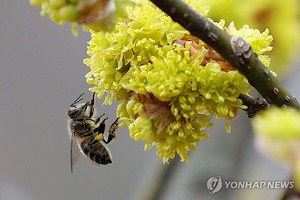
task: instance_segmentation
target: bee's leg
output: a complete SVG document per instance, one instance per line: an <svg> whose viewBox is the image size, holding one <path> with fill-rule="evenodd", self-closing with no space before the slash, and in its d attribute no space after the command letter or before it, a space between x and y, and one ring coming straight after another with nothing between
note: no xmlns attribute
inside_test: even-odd
<svg viewBox="0 0 300 200"><path fill-rule="evenodd" d="M94 144L98 141L93 138L90 138L87 144L89 146L95 145Z"/></svg>
<svg viewBox="0 0 300 200"><path fill-rule="evenodd" d="M115 138L115 132L118 127L118 124L119 116L112 124L109 129L109 133L107 141L106 141L103 139L102 141L107 144L110 143L113 138Z"/></svg>
<svg viewBox="0 0 300 200"><path fill-rule="evenodd" d="M94 101L95 97L95 91L92 96L91 103L92 106L94 106L94 105L95 99Z"/></svg>
<svg viewBox="0 0 300 200"><path fill-rule="evenodd" d="M106 118L102 120L102 121L98 127L94 129L94 133L101 134L103 134L105 131L105 122L108 118L106 116ZM97 118L96 121L100 121L100 117L99 120Z"/></svg>
<svg viewBox="0 0 300 200"><path fill-rule="evenodd" d="M103 133L99 133L94 137L89 138L89 140L87 144L89 146L93 146L93 145L101 140L105 140L102 138L104 138L104 134Z"/></svg>
<svg viewBox="0 0 300 200"><path fill-rule="evenodd" d="M105 114L106 113L103 114L100 116L95 120L95 124L98 124L100 122L101 116L102 118Z"/></svg>

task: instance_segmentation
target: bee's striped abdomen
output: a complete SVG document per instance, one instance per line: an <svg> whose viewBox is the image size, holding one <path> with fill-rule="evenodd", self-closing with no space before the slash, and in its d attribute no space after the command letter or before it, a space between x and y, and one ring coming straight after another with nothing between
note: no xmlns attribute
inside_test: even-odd
<svg viewBox="0 0 300 200"><path fill-rule="evenodd" d="M90 145L89 144L88 139L81 143L81 147L84 154L93 162L99 165L105 165L111 163L112 163L109 152L108 151L105 147L100 141L94 144Z"/></svg>

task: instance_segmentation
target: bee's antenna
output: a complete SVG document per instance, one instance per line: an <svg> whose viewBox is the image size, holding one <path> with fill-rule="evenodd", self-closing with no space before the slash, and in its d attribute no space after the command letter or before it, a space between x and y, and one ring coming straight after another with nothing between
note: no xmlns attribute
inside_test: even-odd
<svg viewBox="0 0 300 200"><path fill-rule="evenodd" d="M95 97L95 91L92 96L91 103L92 106L94 106L94 103L95 99L94 101Z"/></svg>
<svg viewBox="0 0 300 200"><path fill-rule="evenodd" d="M82 100L84 98L80 98L85 94L83 93L69 106L74 106L74 104L76 104Z"/></svg>

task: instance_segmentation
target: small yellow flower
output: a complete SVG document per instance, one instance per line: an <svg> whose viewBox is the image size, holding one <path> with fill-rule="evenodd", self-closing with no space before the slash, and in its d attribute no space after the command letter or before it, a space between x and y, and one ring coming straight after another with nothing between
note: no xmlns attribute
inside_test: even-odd
<svg viewBox="0 0 300 200"><path fill-rule="evenodd" d="M253 119L253 125L257 133L261 134L264 136L275 139L284 140L296 139L300 139L300 123L298 123L300 118L300 112L297 111L292 108L284 108L272 107L266 111L263 112L257 116Z"/></svg>
<svg viewBox="0 0 300 200"><path fill-rule="evenodd" d="M50 19L56 23L61 25L67 22L71 23L73 27L73 32L76 36L77 34L76 24L83 25L83 29L91 29L95 31L108 31L113 29L116 22L117 18L122 18L127 17L126 8L128 5L132 5L134 1L126 0L30 0L30 4L41 7L42 11L41 12L42 15L49 15Z"/></svg>
<svg viewBox="0 0 300 200"><path fill-rule="evenodd" d="M267 110L260 113L252 120L252 123L256 136L257 143L260 150L267 155L271 157L289 164L293 168L294 172L295 182L297 190L300 191L300 152L299 148L300 144L300 112L291 108L284 108L272 107Z"/></svg>

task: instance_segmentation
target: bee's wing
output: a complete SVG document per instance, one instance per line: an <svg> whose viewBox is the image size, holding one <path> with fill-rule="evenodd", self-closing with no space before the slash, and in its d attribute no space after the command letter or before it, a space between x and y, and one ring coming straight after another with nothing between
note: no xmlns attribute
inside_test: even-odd
<svg viewBox="0 0 300 200"><path fill-rule="evenodd" d="M79 158L80 153L79 150L75 137L74 132L73 132L71 136L70 154L70 159L71 173L73 173L73 167L77 162Z"/></svg>

